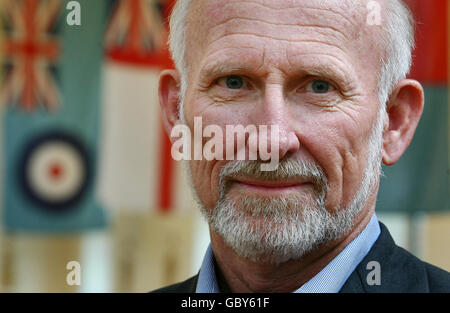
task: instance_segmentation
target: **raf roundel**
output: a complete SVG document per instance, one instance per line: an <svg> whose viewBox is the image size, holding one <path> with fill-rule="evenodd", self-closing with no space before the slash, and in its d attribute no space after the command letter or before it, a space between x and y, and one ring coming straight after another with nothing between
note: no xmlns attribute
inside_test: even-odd
<svg viewBox="0 0 450 313"><path fill-rule="evenodd" d="M64 212L75 208L77 203L83 198L88 187L91 175L90 164L87 150L83 143L75 136L65 132L57 131L51 131L32 139L25 148L20 166L21 185L28 198L36 204L39 208L56 212Z"/></svg>

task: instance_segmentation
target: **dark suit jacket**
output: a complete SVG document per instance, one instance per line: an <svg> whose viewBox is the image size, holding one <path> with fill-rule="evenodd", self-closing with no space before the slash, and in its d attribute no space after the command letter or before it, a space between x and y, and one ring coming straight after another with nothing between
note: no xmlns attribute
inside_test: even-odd
<svg viewBox="0 0 450 313"><path fill-rule="evenodd" d="M411 293L450 292L450 273L422 261L417 258L402 248L396 245L386 227L380 222L381 234L369 252L346 281L340 292L345 293ZM159 289L154 291L160 293L194 293L197 285L198 275L197 275L183 282ZM369 285L367 281L367 277L372 271L374 267L367 268L367 264L372 261L377 261L380 265L381 280L379 285Z"/></svg>

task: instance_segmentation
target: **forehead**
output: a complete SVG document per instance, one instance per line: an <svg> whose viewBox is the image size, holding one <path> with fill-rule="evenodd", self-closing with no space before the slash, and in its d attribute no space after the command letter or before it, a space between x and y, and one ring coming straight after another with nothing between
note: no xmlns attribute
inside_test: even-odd
<svg viewBox="0 0 450 313"><path fill-rule="evenodd" d="M363 3L366 1L334 0L323 1L313 0L256 0L252 1L234 0L225 1L207 0L198 0L193 3L192 12L196 12L195 17L202 25L203 31L213 35L220 36L225 29L238 25L244 29L253 22L259 22L261 27L265 29L290 29L295 30L295 26L300 26L322 28L327 31L338 33L349 39L354 39L359 36L361 23L365 14Z"/></svg>
<svg viewBox="0 0 450 313"><path fill-rule="evenodd" d="M315 53L324 48L342 53L359 52L363 48L374 49L374 29L369 29L365 22L367 14L366 1L362 0L253 0L249 1L235 0L224 1L220 0L194 0L191 6L188 18L188 41L187 56L189 60L198 59L205 54L231 47L240 48L258 49L258 45L265 45L264 50L279 47L286 47L284 54L295 54L299 51Z"/></svg>

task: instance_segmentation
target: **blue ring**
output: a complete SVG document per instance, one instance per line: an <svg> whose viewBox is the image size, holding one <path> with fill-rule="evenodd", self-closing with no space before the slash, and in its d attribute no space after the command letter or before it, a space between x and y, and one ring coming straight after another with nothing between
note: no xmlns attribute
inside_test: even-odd
<svg viewBox="0 0 450 313"><path fill-rule="evenodd" d="M19 163L19 172L20 184L24 193L30 201L32 201L39 208L52 213L68 212L74 210L83 198L85 195L92 179L92 169L88 151L82 141L75 136L59 129L57 130L51 130L44 133L29 140L25 147L21 160ZM28 177L30 162L29 162L34 153L43 145L55 142L60 142L68 145L78 152L85 170L84 180L81 184L80 189L72 196L64 200L58 201L52 201L44 198L35 191L30 184Z"/></svg>

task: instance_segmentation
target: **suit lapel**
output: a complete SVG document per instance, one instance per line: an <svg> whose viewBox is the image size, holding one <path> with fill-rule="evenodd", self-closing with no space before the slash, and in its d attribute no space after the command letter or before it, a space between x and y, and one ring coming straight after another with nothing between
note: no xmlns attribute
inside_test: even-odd
<svg viewBox="0 0 450 313"><path fill-rule="evenodd" d="M370 251L353 272L347 280L343 287L341 288L340 293L356 293L387 292L388 289L386 285L382 283L384 277L393 273L392 258L393 252L397 247L385 225L380 222L380 226L381 232L379 237L372 247ZM373 282L372 279L377 274L372 272L377 270L369 265L376 261L379 265L381 281L379 285Z"/></svg>
<svg viewBox="0 0 450 313"><path fill-rule="evenodd" d="M366 292L363 287L362 282L357 271L355 270L350 276L347 280L344 285L339 292L340 293L362 293Z"/></svg>

